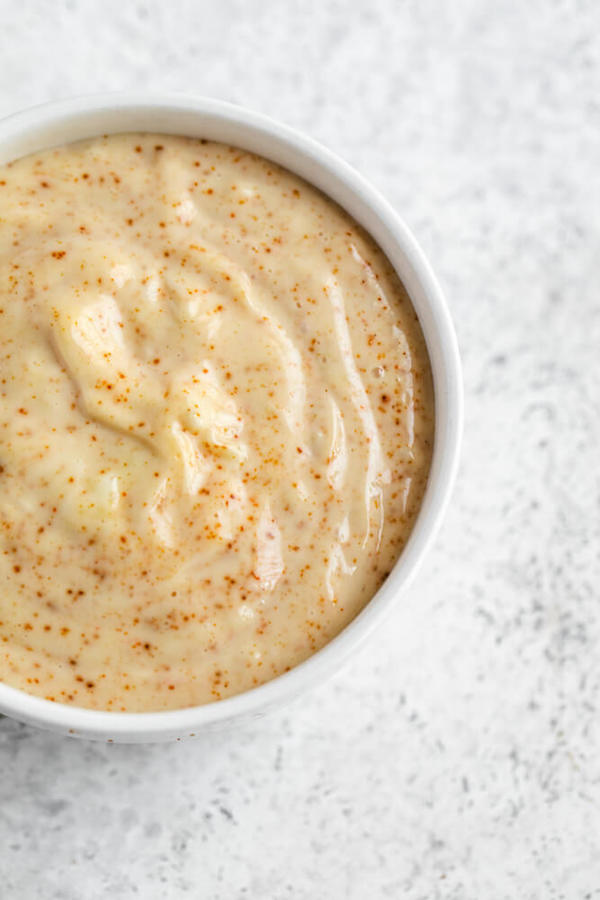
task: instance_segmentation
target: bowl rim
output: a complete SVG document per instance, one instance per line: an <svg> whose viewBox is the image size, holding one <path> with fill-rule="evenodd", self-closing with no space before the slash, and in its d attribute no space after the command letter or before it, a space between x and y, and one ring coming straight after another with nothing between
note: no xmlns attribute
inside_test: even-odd
<svg viewBox="0 0 600 900"><path fill-rule="evenodd" d="M235 719L253 717L302 693L334 674L381 622L410 583L436 535L450 498L458 467L463 424L463 395L461 366L456 336L444 295L421 248L400 216L367 180L334 153L302 133L263 114L218 99L182 94L147 92L118 92L79 96L43 104L20 111L0 121L0 155L7 161L61 144L105 133L150 132L212 137L205 129L215 127L225 141L259 153L255 147L269 145L265 156L295 172L333 198L363 226L386 253L407 288L420 319L433 369L435 401L435 432L432 462L425 496L408 541L385 582L354 620L323 648L286 673L248 691L209 704L156 712L123 712L86 709L40 698L0 682L0 713L37 726L77 736L108 741L156 741L195 736L209 727ZM81 135L69 138L69 127ZM132 121L134 128L119 127ZM134 127L145 121L149 127ZM370 217L371 228L363 220Z"/></svg>

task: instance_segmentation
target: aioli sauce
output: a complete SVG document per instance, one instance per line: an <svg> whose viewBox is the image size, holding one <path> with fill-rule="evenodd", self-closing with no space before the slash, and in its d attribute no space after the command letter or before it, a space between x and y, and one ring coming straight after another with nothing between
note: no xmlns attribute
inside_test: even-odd
<svg viewBox="0 0 600 900"><path fill-rule="evenodd" d="M45 151L0 168L0 681L52 700L105 710L150 711L206 703L249 689L295 666L333 638L369 601L402 551L419 508L428 475L433 437L433 393L427 352L416 315L400 282L378 247L339 207L305 182L266 160L221 144L172 136L139 134L106 137Z"/></svg>

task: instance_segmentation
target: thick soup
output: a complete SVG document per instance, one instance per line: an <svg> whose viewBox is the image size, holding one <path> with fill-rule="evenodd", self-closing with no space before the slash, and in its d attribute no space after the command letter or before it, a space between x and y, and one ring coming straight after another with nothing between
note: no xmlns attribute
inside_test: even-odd
<svg viewBox="0 0 600 900"><path fill-rule="evenodd" d="M357 615L382 583L410 535L427 480L433 436L432 384L425 343L407 295L382 252L340 208L300 179L262 158L224 145L185 138L141 134L104 137L51 150L0 168L0 681L54 701L105 710L150 711L206 703L243 691L285 672L323 646Z"/></svg>

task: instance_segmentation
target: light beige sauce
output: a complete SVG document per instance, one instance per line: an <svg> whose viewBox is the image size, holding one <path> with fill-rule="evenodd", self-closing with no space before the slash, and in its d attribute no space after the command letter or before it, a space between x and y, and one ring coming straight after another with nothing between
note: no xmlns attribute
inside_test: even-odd
<svg viewBox="0 0 600 900"><path fill-rule="evenodd" d="M291 668L323 646L353 619L381 584L406 543L426 485L433 434L433 402L429 364L418 321L403 288L380 250L336 205L301 180L264 159L218 144L167 136L120 134L40 153L0 169L0 680L51 700L108 710L157 710L205 703L251 688Z"/></svg>

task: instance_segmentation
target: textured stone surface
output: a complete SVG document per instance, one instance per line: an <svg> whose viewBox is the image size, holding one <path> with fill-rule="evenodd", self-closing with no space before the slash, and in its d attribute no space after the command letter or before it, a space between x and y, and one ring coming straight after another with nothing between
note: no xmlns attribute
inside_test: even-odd
<svg viewBox="0 0 600 900"><path fill-rule="evenodd" d="M209 736L184 745L137 747L92 745L50 736L0 719L0 895L4 900L201 897L205 900L404 897L414 900L570 900L600 897L600 482L598 461L600 437L600 216L600 12L596 2L533 0L525 5L501 0L333 2L253 2L85 3L0 0L0 114L43 100L94 90L147 87L201 92L247 104L305 130L348 159L386 193L416 232L447 290L464 356L467 416L463 465L450 513L428 564L388 625L336 679L286 711L238 732Z"/></svg>

